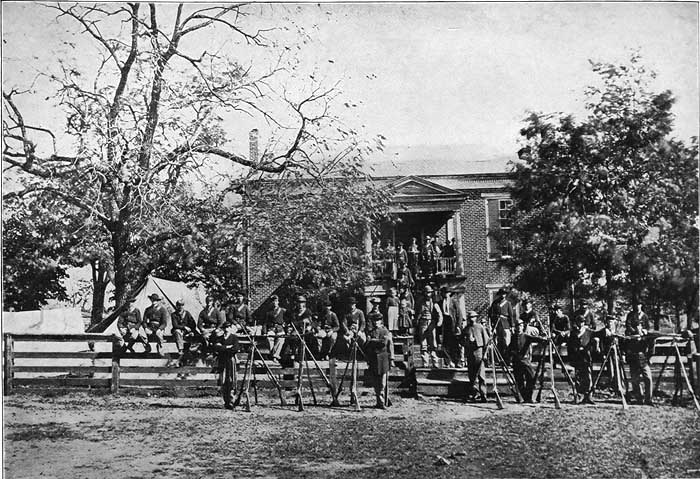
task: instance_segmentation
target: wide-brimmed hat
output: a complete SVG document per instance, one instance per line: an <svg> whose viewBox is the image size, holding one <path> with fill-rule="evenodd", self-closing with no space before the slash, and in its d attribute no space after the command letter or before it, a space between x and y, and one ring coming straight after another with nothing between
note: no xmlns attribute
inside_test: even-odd
<svg viewBox="0 0 700 479"><path fill-rule="evenodd" d="M467 315L468 318L474 317L478 317L478 315L476 311L471 310L471 311L468 312Z"/></svg>
<svg viewBox="0 0 700 479"><path fill-rule="evenodd" d="M305 296L301 295L299 295L298 297L297 295L296 302L299 303L306 303L306 299Z"/></svg>
<svg viewBox="0 0 700 479"><path fill-rule="evenodd" d="M370 299L370 303L374 304L378 304L382 302L381 301L379 298L375 297L374 297Z"/></svg>
<svg viewBox="0 0 700 479"><path fill-rule="evenodd" d="M429 285L427 285L423 288L424 292L433 292L433 290L431 286Z"/></svg>
<svg viewBox="0 0 700 479"><path fill-rule="evenodd" d="M158 294L154 293L150 295L149 294L148 298L153 301L160 301L161 299L161 298Z"/></svg>

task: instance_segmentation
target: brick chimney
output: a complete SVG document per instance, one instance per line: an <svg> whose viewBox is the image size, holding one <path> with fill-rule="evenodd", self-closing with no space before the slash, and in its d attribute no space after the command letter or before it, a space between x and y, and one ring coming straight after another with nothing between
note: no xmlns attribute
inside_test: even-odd
<svg viewBox="0 0 700 479"><path fill-rule="evenodd" d="M258 133L259 133L257 129L252 129L249 134L249 160L255 162L259 162L258 138Z"/></svg>

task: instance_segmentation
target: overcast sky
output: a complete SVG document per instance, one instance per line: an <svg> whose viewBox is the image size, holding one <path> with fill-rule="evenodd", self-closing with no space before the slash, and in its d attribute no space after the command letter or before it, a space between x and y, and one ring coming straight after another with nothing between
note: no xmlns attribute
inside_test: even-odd
<svg viewBox="0 0 700 479"><path fill-rule="evenodd" d="M684 140L698 133L698 5L690 3L623 3L527 3L337 4L306 4L292 10L292 15L308 27L314 41L302 50L303 61L310 67L317 66L328 79L341 78L343 95L359 106L344 113L349 123L363 125L365 134L384 134L389 145L433 145L478 144L499 152L511 154L517 150L518 129L527 110L581 113L583 88L592 81L588 59L612 61L628 57L631 49L638 49L646 65L658 72L657 88L672 90L677 99L675 135ZM51 45L56 45L64 30L48 24L54 14L33 4L10 4L3 2L4 87L25 74L31 62L51 61ZM245 139L247 129L255 125L244 123L231 126L231 133Z"/></svg>

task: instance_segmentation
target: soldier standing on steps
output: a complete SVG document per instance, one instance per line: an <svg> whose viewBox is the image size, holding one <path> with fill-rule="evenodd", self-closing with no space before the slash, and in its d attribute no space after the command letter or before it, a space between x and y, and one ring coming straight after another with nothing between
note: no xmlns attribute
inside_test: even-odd
<svg viewBox="0 0 700 479"><path fill-rule="evenodd" d="M375 321L375 328L369 333L365 348L369 368L372 372L376 379L375 385L376 407L380 409L385 409L386 399L384 394L386 389L389 371L393 362L394 350L392 336L391 332L384 325L382 316L378 315L374 317Z"/></svg>

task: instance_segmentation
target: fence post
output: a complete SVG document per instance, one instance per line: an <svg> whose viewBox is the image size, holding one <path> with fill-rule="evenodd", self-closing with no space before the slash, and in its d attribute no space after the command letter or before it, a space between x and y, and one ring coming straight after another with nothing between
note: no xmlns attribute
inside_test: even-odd
<svg viewBox="0 0 700 479"><path fill-rule="evenodd" d="M119 338L115 335L112 341L112 360L111 371L112 375L111 378L110 389L113 394L118 394L119 390L120 370L120 358L121 348Z"/></svg>
<svg viewBox="0 0 700 479"><path fill-rule="evenodd" d="M6 333L4 336L4 395L8 395L12 393L13 385L13 376L14 354L14 339L10 333Z"/></svg>

